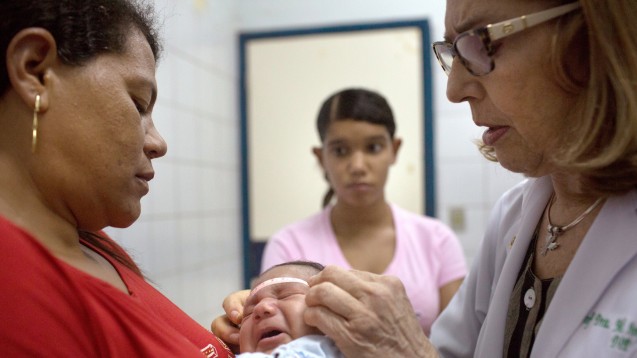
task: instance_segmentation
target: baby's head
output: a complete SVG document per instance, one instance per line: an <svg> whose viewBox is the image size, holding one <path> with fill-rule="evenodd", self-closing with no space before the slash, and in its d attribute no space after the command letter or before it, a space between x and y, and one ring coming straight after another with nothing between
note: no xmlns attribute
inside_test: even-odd
<svg viewBox="0 0 637 358"><path fill-rule="evenodd" d="M305 296L309 288L306 281L311 277L323 269L322 265L314 262L302 261L292 261L274 266L262 273L256 281L244 307L244 317L241 324L240 333L240 344L241 352L258 352L269 353L277 347L300 337L312 334L321 334L318 329L304 323L303 313L306 308Z"/></svg>

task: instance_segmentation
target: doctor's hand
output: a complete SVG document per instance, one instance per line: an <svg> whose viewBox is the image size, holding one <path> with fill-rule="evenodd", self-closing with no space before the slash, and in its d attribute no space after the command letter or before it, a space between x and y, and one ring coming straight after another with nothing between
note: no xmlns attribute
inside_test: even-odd
<svg viewBox="0 0 637 358"><path fill-rule="evenodd" d="M243 317L243 308L248 296L249 296L250 290L243 290L232 293L225 298L223 302L223 308L226 314L215 318L211 324L211 329L214 334L229 345L233 352L238 353L239 351L239 326Z"/></svg>
<svg viewBox="0 0 637 358"><path fill-rule="evenodd" d="M306 296L307 309L304 316L305 322L318 328L333 340L346 357L438 357L438 354L426 337L418 322L401 281L396 277L376 275L371 273L353 270L349 271L335 266L328 266L321 272L310 279L309 283L311 287Z"/></svg>

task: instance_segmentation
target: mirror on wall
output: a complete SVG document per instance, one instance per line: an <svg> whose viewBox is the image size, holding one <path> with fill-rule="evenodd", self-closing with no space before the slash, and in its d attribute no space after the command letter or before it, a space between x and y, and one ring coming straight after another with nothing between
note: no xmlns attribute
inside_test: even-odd
<svg viewBox="0 0 637 358"><path fill-rule="evenodd" d="M387 200L411 211L435 216L431 65L428 22L425 18L420 20L244 33L240 34L240 89L242 161L242 199L244 266L244 285L248 288L251 278L259 272L261 252L267 238L283 226L318 212L327 187L322 171L310 149L321 144L314 125L320 104L331 94L346 87L363 87L379 92L389 100L397 122L396 136L404 140L397 162L391 170L386 189Z"/></svg>

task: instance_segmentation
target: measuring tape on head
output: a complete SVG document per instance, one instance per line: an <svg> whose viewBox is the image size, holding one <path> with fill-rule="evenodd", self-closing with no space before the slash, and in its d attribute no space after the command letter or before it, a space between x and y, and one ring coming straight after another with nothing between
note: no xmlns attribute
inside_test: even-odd
<svg viewBox="0 0 637 358"><path fill-rule="evenodd" d="M299 283L309 287L309 284L304 280L299 278L289 277L278 277L276 278L270 279L263 282L258 285L253 289L251 291L249 296L253 296L255 294L260 290L265 287L276 284L285 283Z"/></svg>

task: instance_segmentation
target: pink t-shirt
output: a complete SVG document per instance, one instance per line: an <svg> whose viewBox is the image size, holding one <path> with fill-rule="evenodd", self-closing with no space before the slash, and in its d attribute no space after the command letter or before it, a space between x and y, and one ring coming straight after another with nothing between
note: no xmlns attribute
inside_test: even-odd
<svg viewBox="0 0 637 358"><path fill-rule="evenodd" d="M396 234L396 245L395 254L384 274L396 276L401 279L424 331L428 335L432 323L439 313L439 288L450 282L465 276L467 269L462 247L451 229L439 220L409 212L395 205L391 205ZM271 237L266 245L262 260L262 271L276 264L293 260L311 260L327 265L331 264L351 269L339 246L330 221L331 205L319 213L285 227Z"/></svg>

